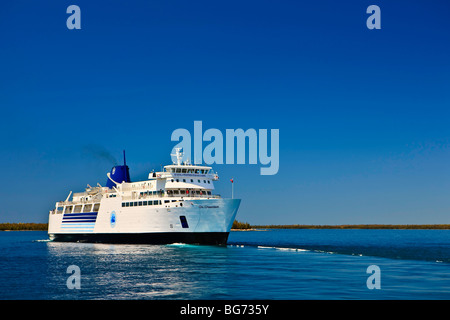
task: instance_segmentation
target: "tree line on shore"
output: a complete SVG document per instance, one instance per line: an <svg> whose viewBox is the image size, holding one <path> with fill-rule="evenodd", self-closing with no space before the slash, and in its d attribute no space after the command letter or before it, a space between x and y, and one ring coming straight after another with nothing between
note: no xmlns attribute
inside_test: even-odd
<svg viewBox="0 0 450 320"><path fill-rule="evenodd" d="M0 223L0 231L25 231L27 230L32 231L44 231L48 230L48 224L46 223Z"/></svg>
<svg viewBox="0 0 450 320"><path fill-rule="evenodd" d="M302 225L298 224L290 225L252 225L247 222L242 222L235 220L232 225L232 229L237 230L262 229L450 229L450 224L422 224L424 225L414 224L397 225L389 224L366 224L344 225ZM0 223L0 231L24 231L28 230L33 231L48 231L48 223Z"/></svg>
<svg viewBox="0 0 450 320"><path fill-rule="evenodd" d="M249 229L450 229L450 224L407 224L403 225L385 224L366 224L344 225L302 225L298 224L288 225L251 225L246 222L240 222L235 220L233 224L232 229L240 230Z"/></svg>

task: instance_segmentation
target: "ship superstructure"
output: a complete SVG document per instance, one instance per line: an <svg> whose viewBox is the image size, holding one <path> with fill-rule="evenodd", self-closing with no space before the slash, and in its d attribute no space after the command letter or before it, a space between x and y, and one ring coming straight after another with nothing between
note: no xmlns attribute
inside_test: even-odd
<svg viewBox="0 0 450 320"><path fill-rule="evenodd" d="M162 172L150 172L147 180L132 182L124 155L124 164L113 167L108 176L106 187L99 185L92 187L88 185L84 192L74 193L70 192L66 200L57 202L55 208L50 211L48 232L51 240L58 241L70 241L116 243L143 243L156 244L175 243L226 244L230 230L240 204L241 199L225 199L214 193L214 184L219 178L210 166L195 165L182 161L183 155L180 149L176 149L174 164L165 166Z"/></svg>

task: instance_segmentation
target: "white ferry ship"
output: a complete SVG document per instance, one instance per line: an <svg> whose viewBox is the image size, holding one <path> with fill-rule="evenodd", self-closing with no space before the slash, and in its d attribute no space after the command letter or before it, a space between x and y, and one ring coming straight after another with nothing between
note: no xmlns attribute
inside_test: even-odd
<svg viewBox="0 0 450 320"><path fill-rule="evenodd" d="M74 242L129 243L157 244L180 243L226 245L230 230L240 204L241 199L225 199L214 193L214 184L219 178L211 167L191 164L187 162L182 163L183 154L176 148L175 164L165 166L163 172L150 172L148 180L131 182L129 171L124 155L124 165L114 166L109 174L106 186L98 185L94 187L88 186L84 192L74 193L71 200L72 190L65 201L57 202L54 210L50 210L48 232L50 240Z"/></svg>

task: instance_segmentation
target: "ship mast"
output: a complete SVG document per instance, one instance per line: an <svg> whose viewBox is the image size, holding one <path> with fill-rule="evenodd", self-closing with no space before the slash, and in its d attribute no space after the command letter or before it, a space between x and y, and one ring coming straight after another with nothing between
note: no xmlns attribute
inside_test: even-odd
<svg viewBox="0 0 450 320"><path fill-rule="evenodd" d="M182 163L183 153L181 152L182 148L175 148L175 154L171 154L171 156L177 157L176 158L177 165L181 165ZM176 163L174 162L173 162L174 164Z"/></svg>

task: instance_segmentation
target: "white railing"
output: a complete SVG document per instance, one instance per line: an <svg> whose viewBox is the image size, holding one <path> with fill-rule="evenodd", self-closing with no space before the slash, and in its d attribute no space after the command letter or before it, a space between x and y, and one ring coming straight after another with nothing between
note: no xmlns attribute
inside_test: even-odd
<svg viewBox="0 0 450 320"><path fill-rule="evenodd" d="M217 194L213 195L209 195L205 194L201 195L197 194L168 194L166 193L162 195L161 194L151 195L138 195L140 194L126 196L122 196L122 200L140 200L153 199L172 198L176 197L180 198L215 198L213 199L221 198L221 196Z"/></svg>
<svg viewBox="0 0 450 320"><path fill-rule="evenodd" d="M222 197L218 194L198 194L194 193L184 194L169 194L166 192L162 193L148 195L148 194L141 195L137 193L124 196L122 196L122 200L136 200L157 199L161 199L167 197L172 198L176 197L180 198L203 198L201 199L208 198L218 199ZM90 204L99 203L101 199L89 199L91 200L69 201L61 201L57 203L57 206L63 206L81 204Z"/></svg>

